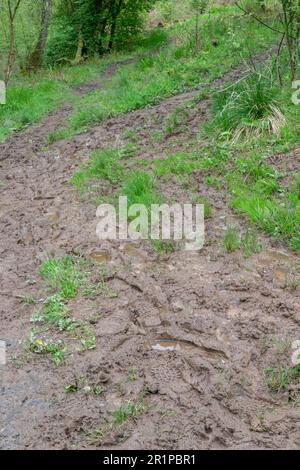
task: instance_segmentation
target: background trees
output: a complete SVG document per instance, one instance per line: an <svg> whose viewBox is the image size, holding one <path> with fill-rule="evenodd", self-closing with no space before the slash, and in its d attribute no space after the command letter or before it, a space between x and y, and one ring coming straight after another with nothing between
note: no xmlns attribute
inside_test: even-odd
<svg viewBox="0 0 300 470"><path fill-rule="evenodd" d="M195 39L191 33L191 41L195 50L200 51L203 44L199 23L201 15L217 5L213 0L184 0L182 5L173 6L174 0L0 0L0 76L8 83L14 66L25 71L31 71L39 68L43 65L49 66L67 63L78 64L88 57L100 56L116 49L124 48L142 29L148 12L158 3L161 10L171 11L179 17L185 9L194 11ZM242 12L255 18L267 27L276 19L278 27L279 52L285 51L290 71L291 79L295 79L300 57L300 0L228 0L228 9L235 2Z"/></svg>

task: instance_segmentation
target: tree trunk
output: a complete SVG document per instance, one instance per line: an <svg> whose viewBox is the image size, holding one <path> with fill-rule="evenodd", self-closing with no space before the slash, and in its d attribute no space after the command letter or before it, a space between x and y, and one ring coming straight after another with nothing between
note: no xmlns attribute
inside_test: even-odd
<svg viewBox="0 0 300 470"><path fill-rule="evenodd" d="M82 59L84 45L83 34L82 36L82 31L80 30L78 38L78 41L77 50L75 58L73 62L74 65L77 65L81 63Z"/></svg>
<svg viewBox="0 0 300 470"><path fill-rule="evenodd" d="M44 52L48 36L49 27L52 9L53 0L43 0L42 10L41 17L41 26L38 40L35 48L33 52L30 56L28 62L28 68L34 70L41 67Z"/></svg>
<svg viewBox="0 0 300 470"><path fill-rule="evenodd" d="M124 0L116 0L115 6L113 10L112 19L111 29L110 38L108 46L109 51L111 51L113 47L114 43L115 36L117 24L118 15L119 16L123 6Z"/></svg>
<svg viewBox="0 0 300 470"><path fill-rule="evenodd" d="M9 50L8 55L7 64L4 76L4 80L5 86L7 86L9 81L13 66L14 62L15 52L15 18L21 2L21 0L17 0L14 7L12 5L11 0L8 0L9 22Z"/></svg>

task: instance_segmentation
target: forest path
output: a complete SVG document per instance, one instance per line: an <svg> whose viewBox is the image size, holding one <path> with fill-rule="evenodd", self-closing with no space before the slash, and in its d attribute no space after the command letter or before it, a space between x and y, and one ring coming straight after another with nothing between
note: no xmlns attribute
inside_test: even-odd
<svg viewBox="0 0 300 470"><path fill-rule="evenodd" d="M63 109L47 117L44 121L16 134L0 147L0 171L1 191L0 220L1 292L0 296L1 340L7 341L7 366L1 366L0 448L16 449L101 447L122 449L235 448L296 448L300 446L299 409L291 407L293 390L273 395L265 384L264 369L283 357L286 338L297 339L300 321L300 295L285 288L287 275L299 267L299 258L266 240L264 251L245 260L240 252L226 254L219 247L226 226L233 224L243 228L245 224L228 208L228 197L223 189L204 186L206 172L194 175L198 193L209 198L213 207L213 215L206 223L207 245L199 252L180 251L159 257L148 242L130 243L99 243L96 237L95 205L90 199L83 200L68 182L80 164L88 159L92 149L126 145L125 130L132 131L140 143L138 156L128 160L128 168L136 168L141 158L150 160L167 152L187 149L208 117L208 100L203 100L190 107L188 126L178 131L175 137L165 137L162 141L153 139L154 133L162 129L167 118L178 106L191 101L200 91L196 90L169 98L155 106L112 119L71 140L58 142L44 150L47 134L63 126L71 110ZM111 274L106 281L107 292L118 292L118 297L103 294L89 297L80 296L68 303L73 316L88 320L95 329L97 344L95 349L84 353L73 348L65 363L57 368L48 357L35 356L24 352L32 315L35 309L21 299L34 297L40 305L47 292L37 272L41 262L49 257L76 253L88 259L105 257ZM103 431L103 424L120 405L129 402L141 407L135 419ZM185 202L191 197L190 190L173 177L161 184L161 192L170 200ZM213 88L240 77L245 67L238 67L214 83ZM66 394L64 387L84 377L84 386L74 393ZM99 396L91 391L100 385L104 389ZM106 78L115 70L112 66Z"/></svg>

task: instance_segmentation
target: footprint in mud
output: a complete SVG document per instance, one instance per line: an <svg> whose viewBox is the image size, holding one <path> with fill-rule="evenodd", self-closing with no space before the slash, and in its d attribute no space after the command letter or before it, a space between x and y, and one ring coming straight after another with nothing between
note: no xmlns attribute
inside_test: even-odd
<svg viewBox="0 0 300 470"><path fill-rule="evenodd" d="M166 351L176 351L184 354L186 353L195 354L204 358L212 360L221 360L228 359L227 354L221 350L218 350L210 347L200 346L188 341L172 339L159 339L151 342L150 346L152 350L161 352Z"/></svg>

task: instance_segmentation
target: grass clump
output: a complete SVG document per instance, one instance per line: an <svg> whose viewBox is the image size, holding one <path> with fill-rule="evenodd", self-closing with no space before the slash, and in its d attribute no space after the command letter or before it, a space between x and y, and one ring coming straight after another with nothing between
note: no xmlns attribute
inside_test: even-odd
<svg viewBox="0 0 300 470"><path fill-rule="evenodd" d="M266 381L268 386L272 391L277 392L287 389L289 385L299 381L300 377L300 365L297 365L293 367L284 367L280 366L276 367L270 367L265 370Z"/></svg>
<svg viewBox="0 0 300 470"><path fill-rule="evenodd" d="M165 159L158 159L154 160L155 168L155 174L159 177L163 176L167 174L174 174L178 175L191 174L195 170L201 167L201 161L197 157L195 153L191 154L184 152L180 152L169 156Z"/></svg>
<svg viewBox="0 0 300 470"><path fill-rule="evenodd" d="M165 126L165 135L170 136L177 132L182 126L186 126L188 123L189 118L189 114L188 110L182 107L177 107L175 111L169 115L166 121Z"/></svg>
<svg viewBox="0 0 300 470"><path fill-rule="evenodd" d="M258 72L254 72L245 79L236 84L230 90L216 94L213 103L213 113L215 117L212 123L213 129L218 128L222 134L236 141L242 138L250 138L254 136L259 137L265 133L274 134L278 134L286 122L284 115L281 109L280 97L280 89L273 79Z"/></svg>
<svg viewBox="0 0 300 470"><path fill-rule="evenodd" d="M197 204L201 205L201 203L204 207L204 218L207 219L211 218L213 214L213 210L212 206L210 202L206 197L200 196L195 196L193 199L193 204Z"/></svg>
<svg viewBox="0 0 300 470"><path fill-rule="evenodd" d="M42 308L34 314L31 320L34 324L43 324L46 329L52 328L52 330L56 329L56 333L71 333L73 338L80 340L82 351L90 350L96 348L96 337L94 329L84 320L74 318L70 316L69 309L66 302L78 295L79 291L83 293L88 289L97 290L97 294L103 291L104 277L102 276L100 284L101 288L98 290L96 284L91 284L90 279L91 273L86 270L91 267L91 263L83 259L66 256L62 258L50 258L41 265L39 272L46 281L49 286L54 292L54 294L46 298L43 303ZM40 337L36 331L30 333L29 344L29 351L39 353L50 353L57 358L56 363L59 363L60 357L65 350L64 348L55 348L55 343Z"/></svg>
<svg viewBox="0 0 300 470"><path fill-rule="evenodd" d="M122 164L120 163L121 159L127 156L132 156L132 148L119 148L101 149L93 152L91 158L88 163L83 166L82 169L75 173L70 182L79 189L85 191L91 188L91 181L96 180L106 180L112 184L118 183L124 177L124 169Z"/></svg>
<svg viewBox="0 0 300 470"><path fill-rule="evenodd" d="M142 399L137 403L133 403L135 402L129 401L122 405L116 410L112 413L115 425L121 425L130 419L134 419L136 418L145 411L145 406Z"/></svg>
<svg viewBox="0 0 300 470"><path fill-rule="evenodd" d="M47 282L51 289L59 291L61 299L70 299L75 297L83 280L83 275L79 268L79 266L73 258L69 256L66 256L62 258L50 258L41 265L39 272L41 275ZM51 302L57 299L53 298Z"/></svg>
<svg viewBox="0 0 300 470"><path fill-rule="evenodd" d="M42 310L33 316L32 321L34 323L44 322L52 326L57 326L60 331L68 330L68 331L76 329L77 324L73 319L69 317L67 308L62 298L59 294L57 294L47 298L44 302Z"/></svg>
<svg viewBox="0 0 300 470"><path fill-rule="evenodd" d="M129 175L122 189L122 193L127 197L128 203L128 207L135 204L143 204L145 207L150 208L152 204L160 203L160 198L156 191L155 186L155 181L152 175L146 172L140 171L135 171Z"/></svg>
<svg viewBox="0 0 300 470"><path fill-rule="evenodd" d="M226 252L228 253L232 253L240 249L241 243L241 239L240 234L237 228L235 227L228 227L224 235L223 242L223 246Z"/></svg>
<svg viewBox="0 0 300 470"><path fill-rule="evenodd" d="M256 253L258 253L262 251L262 245L259 241L257 235L255 231L250 229L251 230L248 230L242 235L241 240L241 247L243 251L245 257L249 257Z"/></svg>

